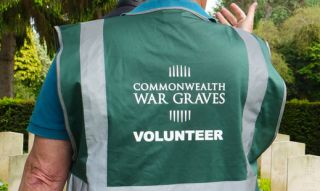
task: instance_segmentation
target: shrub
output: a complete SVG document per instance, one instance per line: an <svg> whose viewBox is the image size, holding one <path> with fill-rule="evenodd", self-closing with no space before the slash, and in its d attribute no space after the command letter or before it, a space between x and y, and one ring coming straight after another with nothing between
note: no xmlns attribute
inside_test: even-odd
<svg viewBox="0 0 320 191"><path fill-rule="evenodd" d="M286 104L286 106L282 122L281 124L280 133L286 134L290 135L292 141L303 142L301 143L306 143L306 150L307 154L311 154L320 155L320 116L320 102L312 102L297 100L292 100Z"/></svg>
<svg viewBox="0 0 320 191"><path fill-rule="evenodd" d="M271 191L271 181L268 179L259 179L258 182L258 186L259 184L260 191Z"/></svg>
<svg viewBox="0 0 320 191"><path fill-rule="evenodd" d="M27 142L28 138L26 128L29 122L30 117L34 107L34 101L30 100L26 100L14 99L5 98L5 99L0 100L0 132L6 131L19 132L24 134L24 140L25 150L27 147Z"/></svg>
<svg viewBox="0 0 320 191"><path fill-rule="evenodd" d="M8 191L8 184L4 183L2 183L1 179L0 182L0 191Z"/></svg>

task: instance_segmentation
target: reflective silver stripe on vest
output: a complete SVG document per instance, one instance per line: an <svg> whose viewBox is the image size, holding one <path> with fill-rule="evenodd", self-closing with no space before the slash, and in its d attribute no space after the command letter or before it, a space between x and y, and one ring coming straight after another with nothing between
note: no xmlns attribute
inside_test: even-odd
<svg viewBox="0 0 320 191"><path fill-rule="evenodd" d="M68 181L67 188L68 191L89 191L87 184L72 174L71 174Z"/></svg>
<svg viewBox="0 0 320 191"><path fill-rule="evenodd" d="M255 191L256 187L256 183L257 177L255 176L247 180L241 181L226 181L222 182L202 183L196 183L178 184L166 185L146 186L133 186L113 187L109 187L102 189L105 191ZM91 188L89 189L87 184L80 179L75 176L71 175L69 183L69 188L73 186L74 191L91 191Z"/></svg>
<svg viewBox="0 0 320 191"><path fill-rule="evenodd" d="M55 28L58 35L59 41L60 49L57 55L56 65L57 75L57 85L58 95L63 113L66 130L68 134L72 146L73 152L73 154L72 159L75 160L76 159L77 151L75 140L70 128L69 120L67 111L65 103L63 98L61 84L61 75L60 71L61 57L64 47L61 31L59 27L57 25Z"/></svg>
<svg viewBox="0 0 320 191"><path fill-rule="evenodd" d="M255 131L255 127L256 121L260 112L261 108L265 95L268 83L268 71L264 56L261 48L257 40L253 35L240 29L235 29L243 40L246 46L248 55L249 68L248 85L247 96L243 112L242 123L242 137L244 152L247 157L251 148ZM248 161L247 162L248 177L254 176L254 173L251 168Z"/></svg>
<svg viewBox="0 0 320 191"><path fill-rule="evenodd" d="M86 140L88 156L86 166L88 186L90 191L102 191L107 185L107 153L108 131L107 106L106 89L105 64L104 53L104 43L103 32L104 20L89 22L81 24L80 49L80 55L81 85L83 104L84 120Z"/></svg>

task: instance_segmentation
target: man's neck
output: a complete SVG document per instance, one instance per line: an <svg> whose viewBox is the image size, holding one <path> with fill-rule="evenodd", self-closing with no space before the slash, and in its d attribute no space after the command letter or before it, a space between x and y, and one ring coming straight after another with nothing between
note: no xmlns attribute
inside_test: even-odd
<svg viewBox="0 0 320 191"><path fill-rule="evenodd" d="M195 0L204 10L206 8L207 0Z"/></svg>

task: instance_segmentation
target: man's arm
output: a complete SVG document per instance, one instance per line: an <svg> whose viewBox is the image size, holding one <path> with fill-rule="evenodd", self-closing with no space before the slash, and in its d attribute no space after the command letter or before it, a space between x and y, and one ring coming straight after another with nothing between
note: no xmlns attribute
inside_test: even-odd
<svg viewBox="0 0 320 191"><path fill-rule="evenodd" d="M23 175L22 181L20 186L19 191L62 191L66 181L68 177L72 154L72 150L71 145L69 141L49 139L43 138L36 136L32 150L26 162Z"/></svg>

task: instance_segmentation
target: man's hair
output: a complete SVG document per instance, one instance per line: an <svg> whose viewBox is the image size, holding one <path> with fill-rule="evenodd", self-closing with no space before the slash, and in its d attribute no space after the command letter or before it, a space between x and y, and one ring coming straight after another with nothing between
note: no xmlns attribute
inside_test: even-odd
<svg viewBox="0 0 320 191"><path fill-rule="evenodd" d="M129 6L127 5L131 6L135 6L135 7L140 5L141 3L145 1L146 0L119 0L118 5L119 6L127 6L125 5Z"/></svg>

